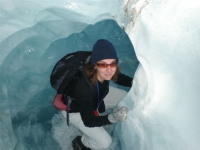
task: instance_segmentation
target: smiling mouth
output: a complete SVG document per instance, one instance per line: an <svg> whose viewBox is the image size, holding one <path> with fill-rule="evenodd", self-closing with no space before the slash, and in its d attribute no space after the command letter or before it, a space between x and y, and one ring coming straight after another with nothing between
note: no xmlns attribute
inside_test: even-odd
<svg viewBox="0 0 200 150"><path fill-rule="evenodd" d="M109 77L113 75L111 74L105 74L105 76Z"/></svg>
<svg viewBox="0 0 200 150"><path fill-rule="evenodd" d="M110 73L106 73L108 74L103 74L106 75L113 75Z"/></svg>

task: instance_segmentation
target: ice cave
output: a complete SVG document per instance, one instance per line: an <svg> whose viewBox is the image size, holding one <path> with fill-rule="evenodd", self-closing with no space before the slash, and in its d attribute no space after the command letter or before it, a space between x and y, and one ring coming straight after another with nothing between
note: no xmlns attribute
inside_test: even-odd
<svg viewBox="0 0 200 150"><path fill-rule="evenodd" d="M62 57L68 53L80 50L91 50L92 45L97 39L104 38L113 42L120 58L119 64L124 73L134 78L132 87L130 89L111 84L126 93L119 105L126 105L130 110L126 121L105 127L113 137L113 142L109 150L200 150L200 122L199 118L200 110L200 66L200 14L200 4L195 0L84 0L47 0L43 1L35 0L1 0L0 11L0 112L0 150L72 150L71 141L75 136L82 133L72 126L68 127L64 118L51 104L56 91L50 86L49 77L55 63Z"/></svg>

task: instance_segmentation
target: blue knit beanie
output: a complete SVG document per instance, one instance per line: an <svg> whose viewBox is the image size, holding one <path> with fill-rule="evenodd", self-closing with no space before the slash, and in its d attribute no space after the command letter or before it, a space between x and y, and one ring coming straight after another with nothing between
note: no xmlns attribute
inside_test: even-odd
<svg viewBox="0 0 200 150"><path fill-rule="evenodd" d="M101 40L97 40L97 41L94 45L92 51L91 59L90 61L91 63L95 63L101 60L106 59L116 59L118 62L118 57L115 49L112 43L107 40L103 39L99 39Z"/></svg>

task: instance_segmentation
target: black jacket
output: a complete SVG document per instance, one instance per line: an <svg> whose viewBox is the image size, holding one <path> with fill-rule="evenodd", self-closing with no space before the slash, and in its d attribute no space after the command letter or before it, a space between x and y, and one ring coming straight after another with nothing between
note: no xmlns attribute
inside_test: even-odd
<svg viewBox="0 0 200 150"><path fill-rule="evenodd" d="M102 116L95 116L93 112L95 110L96 110L98 104L99 104L98 111L101 113L105 111L105 107L103 99L108 93L109 91L109 81L104 81L104 83L98 83L98 86L96 85L93 86L85 76L81 73L80 72L78 76L79 77L74 80L72 85L73 85L70 89L69 93L71 97L72 97L77 101L72 101L70 108L71 108L70 113L75 112L80 112L81 117L84 124L88 127L96 127L111 124L108 119L108 115ZM128 86L131 87L132 78L129 77L123 74L119 74L118 78L116 82L117 83L124 86ZM103 100L102 101L102 102L99 101Z"/></svg>

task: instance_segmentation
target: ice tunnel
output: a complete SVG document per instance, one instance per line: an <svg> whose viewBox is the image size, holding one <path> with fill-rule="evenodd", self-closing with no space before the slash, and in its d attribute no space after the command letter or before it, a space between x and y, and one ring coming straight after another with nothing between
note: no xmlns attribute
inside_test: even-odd
<svg viewBox="0 0 200 150"><path fill-rule="evenodd" d="M199 118L200 110L199 93L200 85L200 50L200 18L199 14L200 8L200 4L193 0L148 0L129 1L113 0L95 0L97 1L85 0L81 1L75 0L60 0L56 1L50 0L43 1L33 0L21 1L10 0L2 1L0 7L0 111L0 150L55 150L59 149L66 150L72 150L71 143L71 139L77 134L82 134L71 127L67 127L65 121L56 109L52 108L52 101L55 91L49 84L49 75L55 63L67 53L80 50L90 50L94 42L100 38L105 38L113 42L116 47L120 60L120 67L124 73L134 77L133 85L130 90L113 84L111 84L128 92L119 105L127 105L130 109L126 122L106 127L110 132L113 137L113 143L109 150L196 150L200 149L200 122Z"/></svg>

